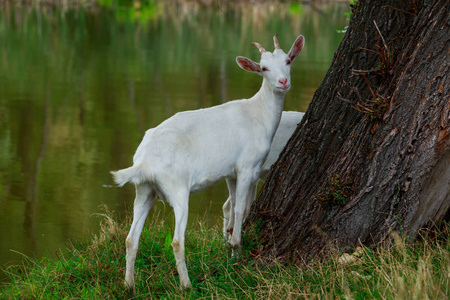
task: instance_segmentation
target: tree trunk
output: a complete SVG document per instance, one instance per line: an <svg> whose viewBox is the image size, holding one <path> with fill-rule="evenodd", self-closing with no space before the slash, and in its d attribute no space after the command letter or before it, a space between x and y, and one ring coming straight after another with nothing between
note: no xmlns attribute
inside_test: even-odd
<svg viewBox="0 0 450 300"><path fill-rule="evenodd" d="M256 224L263 240L262 255L273 255L279 258L306 261L334 249L349 250L359 245L372 246L387 239L391 230L413 237L420 228L443 219L449 213L450 199L450 86L449 82L450 0L429 1L409 0L386 1L362 0L355 5L350 25L327 74L314 96L305 116L285 148L253 205L251 214L246 223L247 229Z"/></svg>

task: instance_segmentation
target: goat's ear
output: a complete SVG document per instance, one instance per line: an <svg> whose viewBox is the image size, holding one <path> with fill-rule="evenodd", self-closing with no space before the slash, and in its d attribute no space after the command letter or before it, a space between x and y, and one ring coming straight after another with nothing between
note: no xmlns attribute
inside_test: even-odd
<svg viewBox="0 0 450 300"><path fill-rule="evenodd" d="M239 56L235 58L237 63L243 70L256 73L260 75L261 75L261 69L259 64L245 57Z"/></svg>
<svg viewBox="0 0 450 300"><path fill-rule="evenodd" d="M303 35L300 35L295 41L290 50L288 54L289 59L290 57L291 62L294 61L294 60L302 50L303 49L305 40Z"/></svg>

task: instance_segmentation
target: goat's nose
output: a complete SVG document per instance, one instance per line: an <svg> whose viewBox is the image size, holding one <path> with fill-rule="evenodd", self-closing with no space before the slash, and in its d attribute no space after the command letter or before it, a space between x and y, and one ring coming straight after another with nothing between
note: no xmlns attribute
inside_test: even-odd
<svg viewBox="0 0 450 300"><path fill-rule="evenodd" d="M287 82L287 78L283 78L278 80L280 84L283 84L281 85L286 86Z"/></svg>

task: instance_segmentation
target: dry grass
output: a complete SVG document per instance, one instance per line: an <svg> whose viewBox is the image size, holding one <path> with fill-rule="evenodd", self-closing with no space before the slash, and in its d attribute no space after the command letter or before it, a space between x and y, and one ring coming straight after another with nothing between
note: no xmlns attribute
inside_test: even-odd
<svg viewBox="0 0 450 300"><path fill-rule="evenodd" d="M358 299L448 299L450 283L450 248L448 242L450 226L446 225L431 238L423 238L409 244L400 236L393 234L393 240L390 246L373 250L364 247L344 262L340 256L332 257L326 262L317 262L304 268L275 261L268 262L256 259L250 255L252 248L258 246L246 241L242 252L236 259L225 245L220 228L204 226L202 221L198 221L195 228L189 228L187 234L187 263L193 287L188 291L179 290L175 263L170 245L173 228L157 216L150 220L144 230L136 264L136 295L123 289L125 254L124 240L130 220L125 221L126 225L115 221L111 213L105 211L100 232L87 243L73 245L56 260L46 258L41 261L27 260L25 268L19 273L15 267L9 270L12 283L0 289L0 298L11 299L85 298L94 299L123 298L143 299L154 298L187 299L239 299L243 298L264 299L333 299L337 298Z"/></svg>

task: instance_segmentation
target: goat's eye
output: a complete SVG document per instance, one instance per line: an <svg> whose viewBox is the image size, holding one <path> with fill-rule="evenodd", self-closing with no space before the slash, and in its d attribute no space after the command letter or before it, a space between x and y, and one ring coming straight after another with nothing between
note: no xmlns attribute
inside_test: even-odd
<svg viewBox="0 0 450 300"><path fill-rule="evenodd" d="M268 71L268 68L264 67L262 67L262 71L264 72Z"/></svg>
<svg viewBox="0 0 450 300"><path fill-rule="evenodd" d="M291 64L291 60L289 58L287 61L286 59L286 64L289 65Z"/></svg>

